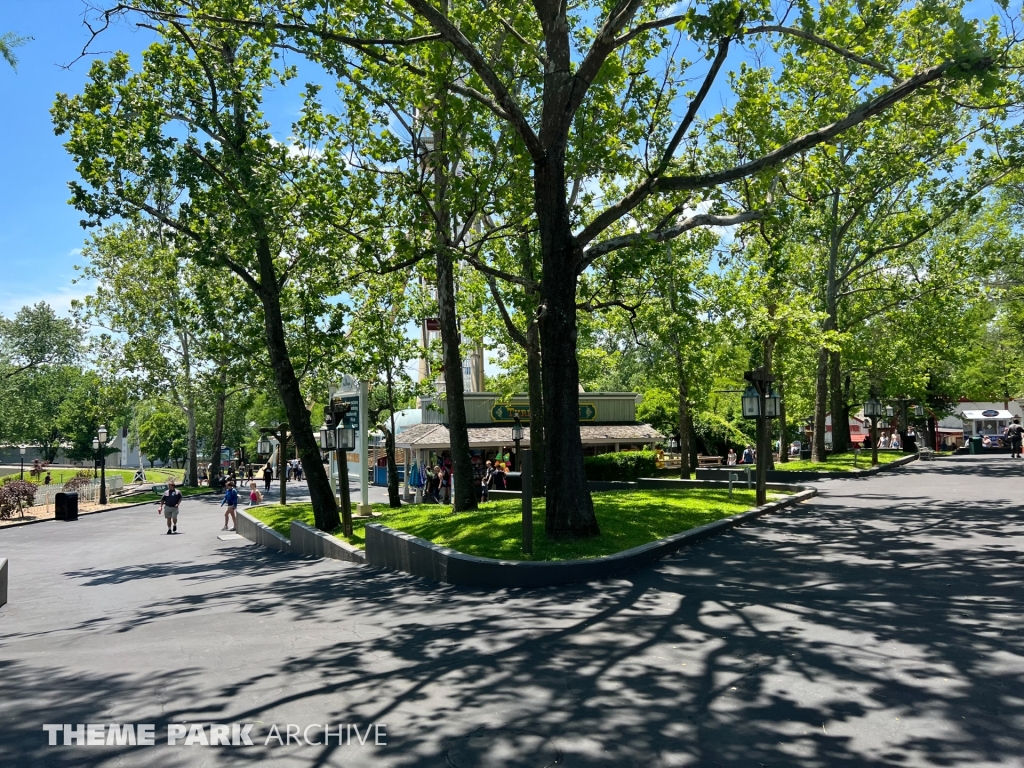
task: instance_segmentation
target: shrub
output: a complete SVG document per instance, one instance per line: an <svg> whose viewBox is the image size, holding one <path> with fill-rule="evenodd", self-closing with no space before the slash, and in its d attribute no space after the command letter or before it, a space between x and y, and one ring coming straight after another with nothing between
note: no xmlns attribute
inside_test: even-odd
<svg viewBox="0 0 1024 768"><path fill-rule="evenodd" d="M76 492L92 484L93 480L91 473L86 471L78 473L74 478L65 482L63 486L63 491L67 493Z"/></svg>
<svg viewBox="0 0 1024 768"><path fill-rule="evenodd" d="M21 508L32 506L37 490L36 484L21 480L10 480L0 486L0 518L9 518L16 512L20 512Z"/></svg>
<svg viewBox="0 0 1024 768"><path fill-rule="evenodd" d="M657 454L652 451L633 451L603 454L585 458L585 471L588 480L601 481L624 481L635 482L641 477L651 477L655 474L657 459Z"/></svg>

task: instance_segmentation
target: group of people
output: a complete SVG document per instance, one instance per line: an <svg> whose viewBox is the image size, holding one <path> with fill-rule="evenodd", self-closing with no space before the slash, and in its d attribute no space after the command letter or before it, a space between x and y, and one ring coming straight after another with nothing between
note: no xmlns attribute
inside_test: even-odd
<svg viewBox="0 0 1024 768"><path fill-rule="evenodd" d="M286 464L287 480L292 481L301 481L303 478L303 471L301 463L299 459L292 459Z"/></svg>
<svg viewBox="0 0 1024 768"><path fill-rule="evenodd" d="M423 496L425 503L450 504L452 497L452 461L446 458L435 466L428 466L425 472ZM496 459L486 461L482 468L476 474L478 501L487 501L489 490L505 490L507 486L507 476L510 466L503 460Z"/></svg>
<svg viewBox="0 0 1024 768"><path fill-rule="evenodd" d="M436 466L429 466L426 471L424 486L424 502L438 504L451 504L452 475L451 466L451 460L448 459Z"/></svg>
<svg viewBox="0 0 1024 768"><path fill-rule="evenodd" d="M166 534L171 535L177 533L178 515L180 506L183 500L183 495L176 487L175 480L170 480L165 491L160 500L157 515L163 515L166 522ZM225 492L220 506L225 507L223 531L235 531L237 523L236 513L239 500L239 494L234 480L227 480L225 487ZM250 481L249 486L249 507L262 503L263 495L258 489L255 481Z"/></svg>
<svg viewBox="0 0 1024 768"><path fill-rule="evenodd" d="M730 447L726 457L726 464L729 466L734 466L739 464L744 465L756 464L756 454L752 446L748 444L743 450L742 455L738 456L734 450Z"/></svg>

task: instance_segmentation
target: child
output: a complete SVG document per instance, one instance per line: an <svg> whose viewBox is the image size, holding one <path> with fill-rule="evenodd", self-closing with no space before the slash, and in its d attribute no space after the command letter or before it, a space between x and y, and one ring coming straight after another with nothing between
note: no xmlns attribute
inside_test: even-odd
<svg viewBox="0 0 1024 768"><path fill-rule="evenodd" d="M220 506L227 506L224 518L225 523L222 531L235 530L236 524L236 509L238 501L238 494L233 482L229 481L226 486L226 491ZM228 525L229 517L231 520L231 526Z"/></svg>

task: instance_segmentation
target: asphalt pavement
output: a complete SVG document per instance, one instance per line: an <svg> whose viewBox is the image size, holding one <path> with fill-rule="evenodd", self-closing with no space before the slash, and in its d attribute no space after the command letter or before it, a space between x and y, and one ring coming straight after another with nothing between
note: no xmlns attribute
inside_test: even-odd
<svg viewBox="0 0 1024 768"><path fill-rule="evenodd" d="M0 609L0 766L454 766L458 768L680 766L1024 766L1024 514L1024 462L997 456L920 462L872 478L824 482L820 498L729 532L622 578L565 587L494 592L451 587L350 564L285 556L222 534L218 500L201 497L184 501L177 536L167 536L153 505L107 512L68 523L51 522L0 531L0 557L10 557L10 603ZM156 746L91 746L72 743L80 740L114 738L109 724L154 726ZM239 746L210 746L211 723L225 724ZM300 743L277 743L285 741L289 724Z"/></svg>

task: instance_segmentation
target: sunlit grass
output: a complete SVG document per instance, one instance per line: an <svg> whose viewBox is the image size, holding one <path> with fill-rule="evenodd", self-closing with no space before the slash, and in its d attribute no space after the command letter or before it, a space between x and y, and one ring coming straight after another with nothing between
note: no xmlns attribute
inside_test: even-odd
<svg viewBox="0 0 1024 768"><path fill-rule="evenodd" d="M819 471L838 472L862 470L871 468L871 450L864 449L854 463L855 459L854 453L830 454L824 462L815 462L808 460L789 461L785 463L775 462L775 469L785 471ZM879 464L887 464L905 457L906 454L895 452L886 452L880 451L878 456Z"/></svg>
<svg viewBox="0 0 1024 768"><path fill-rule="evenodd" d="M454 514L445 506L421 504L394 510L383 504L372 505L382 515L371 520L354 520L353 535L346 540L361 548L365 545L364 526L366 522L376 522L468 554L499 559L562 560L592 558L625 550L750 509L755 505L754 491L735 490L731 500L726 489L700 489L603 492L593 494L596 514L601 528L601 536L577 541L549 541L544 532L544 499L534 500L534 552L532 557L523 556L521 545L521 508L519 499L483 503L478 511ZM290 521L296 518L313 526L312 507L308 502L286 505L265 505L246 510L285 536L290 536ZM771 499L785 494L770 494Z"/></svg>

